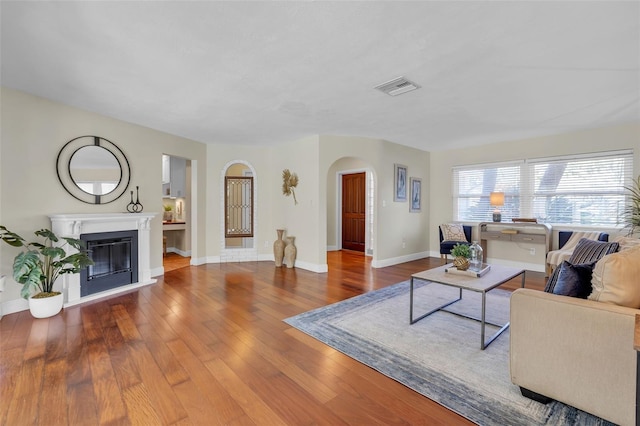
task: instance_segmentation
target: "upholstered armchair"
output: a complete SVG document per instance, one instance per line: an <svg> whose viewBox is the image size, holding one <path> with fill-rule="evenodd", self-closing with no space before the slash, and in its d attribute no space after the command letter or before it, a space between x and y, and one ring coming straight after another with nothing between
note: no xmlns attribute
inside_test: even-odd
<svg viewBox="0 0 640 426"><path fill-rule="evenodd" d="M572 231L559 231L558 250L555 250L548 252L546 260L546 270L547 276L550 276L554 269L564 261L570 258L576 246L580 239L584 238L606 242L608 242L609 234L595 231L576 232Z"/></svg>
<svg viewBox="0 0 640 426"><path fill-rule="evenodd" d="M459 243L469 245L471 244L472 234L472 226L462 225L464 236L466 240L464 242L460 236L454 240L445 240L442 228L443 224L439 228L440 253L443 264L447 262L447 255L451 253L451 251L455 245Z"/></svg>

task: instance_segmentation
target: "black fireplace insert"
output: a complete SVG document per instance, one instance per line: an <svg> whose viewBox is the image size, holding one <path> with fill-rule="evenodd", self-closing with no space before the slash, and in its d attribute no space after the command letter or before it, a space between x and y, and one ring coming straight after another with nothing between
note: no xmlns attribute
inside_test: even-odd
<svg viewBox="0 0 640 426"><path fill-rule="evenodd" d="M112 232L83 234L79 237L85 244L94 265L88 267L80 272L80 284L81 296L86 296L129 284L138 282L138 230Z"/></svg>

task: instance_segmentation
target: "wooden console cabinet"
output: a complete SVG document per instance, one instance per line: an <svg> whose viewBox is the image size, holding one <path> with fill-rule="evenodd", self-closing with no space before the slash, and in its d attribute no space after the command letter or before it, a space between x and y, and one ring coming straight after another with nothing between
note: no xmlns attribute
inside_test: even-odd
<svg viewBox="0 0 640 426"><path fill-rule="evenodd" d="M479 225L479 237L481 246L483 250L484 258L488 259L487 250L487 241L505 241L519 243L543 244L545 248L545 255L551 248L552 226L542 223L518 222L511 223L509 222L481 222Z"/></svg>

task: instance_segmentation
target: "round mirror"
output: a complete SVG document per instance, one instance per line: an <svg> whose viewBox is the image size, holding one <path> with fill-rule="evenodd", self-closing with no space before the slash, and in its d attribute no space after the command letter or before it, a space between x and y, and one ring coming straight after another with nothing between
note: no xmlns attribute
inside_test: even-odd
<svg viewBox="0 0 640 426"><path fill-rule="evenodd" d="M102 204L109 203L121 197L126 190L130 182L130 168L127 158L119 148L109 140L96 136L81 136L66 143L60 151L56 163L56 168L59 180L68 193L79 200L91 204Z"/></svg>
<svg viewBox="0 0 640 426"><path fill-rule="evenodd" d="M115 156L108 150L100 146L91 145L82 147L72 155L69 166L71 177L75 184L83 191L92 195L105 195L113 191L118 185L121 179L122 175L119 163Z"/></svg>

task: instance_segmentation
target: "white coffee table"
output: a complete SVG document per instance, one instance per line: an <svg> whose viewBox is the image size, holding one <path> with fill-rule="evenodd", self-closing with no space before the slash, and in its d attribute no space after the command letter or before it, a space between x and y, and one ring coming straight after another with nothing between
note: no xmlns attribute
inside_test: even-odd
<svg viewBox="0 0 640 426"><path fill-rule="evenodd" d="M491 265L491 269L487 273L481 277L475 277L446 273L444 269L451 268L451 263L443 266L423 271L412 275L410 283L410 324L413 324L422 319L438 311L442 310L457 315L472 319L480 322L481 326L481 349L483 350L510 326L510 322L503 324L499 324L487 323L501 328L485 341L486 311L486 294L493 289L520 275L522 276L521 287L525 287L525 270L509 267L497 265ZM459 295L457 299L446 303L414 319L414 280L431 282L453 287L459 288ZM462 289L482 293L481 319L476 318L445 310L444 308L462 299Z"/></svg>

